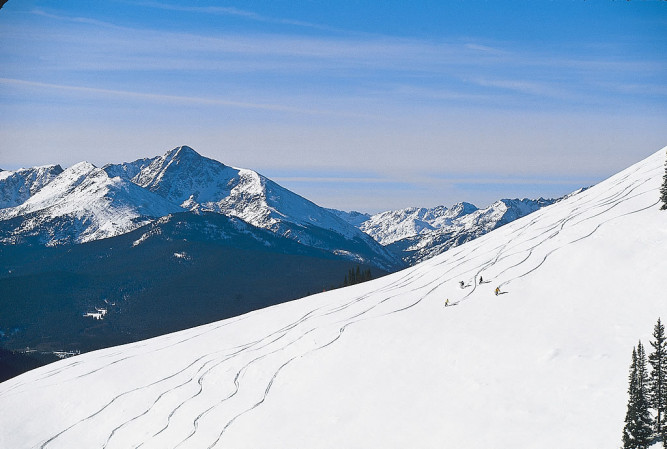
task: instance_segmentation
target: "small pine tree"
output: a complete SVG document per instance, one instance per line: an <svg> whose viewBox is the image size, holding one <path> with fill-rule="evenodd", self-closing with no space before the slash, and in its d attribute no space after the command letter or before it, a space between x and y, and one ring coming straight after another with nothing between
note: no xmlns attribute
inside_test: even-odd
<svg viewBox="0 0 667 449"><path fill-rule="evenodd" d="M667 162L666 160L665 169L665 173L662 186L661 187L660 191L661 195L660 198L663 204L661 208L663 210L667 210Z"/></svg>
<svg viewBox="0 0 667 449"><path fill-rule="evenodd" d="M648 378L646 366L646 356L640 340L637 348L633 348L632 361L629 378L629 386L628 390L629 398L623 433L623 449L646 449L650 445L652 430L652 423L647 395L647 390Z"/></svg>
<svg viewBox="0 0 667 449"><path fill-rule="evenodd" d="M650 445L653 432L653 421L651 417L649 397L649 377L647 367L647 360L644 348L640 340L637 347L637 377L638 385L636 405L637 405L639 424L638 428L639 432L639 436L638 440L641 444L640 449L646 448Z"/></svg>
<svg viewBox="0 0 667 449"><path fill-rule="evenodd" d="M663 444L667 446L667 438L665 438L667 433L667 403L667 340L665 336L665 329L659 318L654 328L653 337L655 340L650 342L653 352L647 357L651 367L649 382L649 396L651 407L655 410L656 416L654 427L654 435L663 440Z"/></svg>
<svg viewBox="0 0 667 449"><path fill-rule="evenodd" d="M622 438L623 444L623 449L632 449L637 447L636 440L636 416L637 412L635 403L637 355L635 346L633 347L632 356L632 361L630 367L628 394L628 398L627 409L625 418Z"/></svg>

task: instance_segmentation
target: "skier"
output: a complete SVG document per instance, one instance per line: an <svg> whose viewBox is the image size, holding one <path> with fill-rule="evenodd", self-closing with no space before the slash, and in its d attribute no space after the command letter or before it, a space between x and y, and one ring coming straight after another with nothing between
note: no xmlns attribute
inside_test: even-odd
<svg viewBox="0 0 667 449"><path fill-rule="evenodd" d="M500 292L500 290L499 286L497 287L496 287L495 291L495 295L498 296Z"/></svg>
<svg viewBox="0 0 667 449"><path fill-rule="evenodd" d="M462 290L465 286L465 285L464 281L460 281L459 284L461 289L462 287Z"/></svg>
<svg viewBox="0 0 667 449"><path fill-rule="evenodd" d="M483 282L483 278L481 275L480 278L479 283L482 284Z"/></svg>
<svg viewBox="0 0 667 449"><path fill-rule="evenodd" d="M449 299L446 299L445 306L446 308L449 304Z"/></svg>

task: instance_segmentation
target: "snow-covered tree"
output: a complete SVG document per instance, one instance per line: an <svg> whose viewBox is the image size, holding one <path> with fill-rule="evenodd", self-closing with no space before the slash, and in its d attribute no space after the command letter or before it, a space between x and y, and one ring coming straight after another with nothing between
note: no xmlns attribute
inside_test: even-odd
<svg viewBox="0 0 667 449"><path fill-rule="evenodd" d="M652 353L647 357L651 367L649 382L649 397L651 406L655 411L656 417L654 427L654 432L655 436L663 439L663 444L667 445L667 438L665 438L667 431L667 390L667 341L665 335L665 329L659 318L654 328L653 336L654 340L650 342L653 349Z"/></svg>
<svg viewBox="0 0 667 449"><path fill-rule="evenodd" d="M647 449L651 441L652 431L652 421L649 409L648 392L648 377L646 363L646 357L644 349L640 341L637 348L633 348L632 361L629 378L629 386L628 390L629 398L628 405L623 432L623 449Z"/></svg>

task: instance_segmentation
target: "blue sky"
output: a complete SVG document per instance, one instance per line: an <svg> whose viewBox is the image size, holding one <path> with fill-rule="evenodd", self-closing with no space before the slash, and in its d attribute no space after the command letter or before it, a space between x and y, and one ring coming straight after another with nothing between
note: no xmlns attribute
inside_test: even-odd
<svg viewBox="0 0 667 449"><path fill-rule="evenodd" d="M466 201L484 206L501 197L559 196L603 179L667 145L667 2L661 1L318 1L152 1L130 0L84 1L10 0L0 11L0 139L0 167L7 169L52 163L68 166L85 159L97 165L157 155L184 144L229 165L254 169L323 206L372 212L410 206L431 206Z"/></svg>

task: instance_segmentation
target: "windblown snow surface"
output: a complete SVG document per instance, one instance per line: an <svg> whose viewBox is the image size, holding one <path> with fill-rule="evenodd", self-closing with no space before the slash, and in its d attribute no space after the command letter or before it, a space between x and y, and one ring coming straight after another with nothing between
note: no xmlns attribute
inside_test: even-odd
<svg viewBox="0 0 667 449"><path fill-rule="evenodd" d="M313 296L230 319L141 342L84 354L37 369L0 384L0 447L7 448L453 448L619 448L626 404L627 376L632 348L641 338L646 345L658 316L667 317L667 212L659 210L658 191L664 173L665 149L594 187L534 213L409 269L366 283ZM443 307L446 299L456 306ZM461 279L470 285L461 290ZM498 285L503 294L493 295Z"/></svg>

